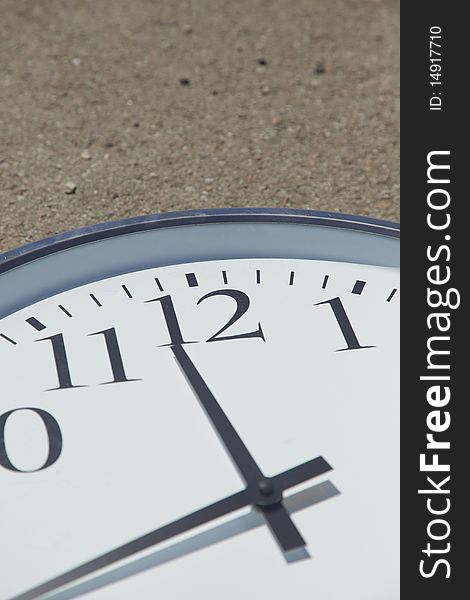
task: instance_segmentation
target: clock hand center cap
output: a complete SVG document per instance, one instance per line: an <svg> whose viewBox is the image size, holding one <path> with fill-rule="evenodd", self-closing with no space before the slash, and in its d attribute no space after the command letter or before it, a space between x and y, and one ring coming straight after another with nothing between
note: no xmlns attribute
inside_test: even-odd
<svg viewBox="0 0 470 600"><path fill-rule="evenodd" d="M267 479L261 479L258 483L258 489L260 493L264 496L269 496L273 494L275 490L273 485L271 481Z"/></svg>
<svg viewBox="0 0 470 600"><path fill-rule="evenodd" d="M256 499L255 505L266 507L280 503L282 500L282 492L271 478L262 478L256 482L253 486Z"/></svg>

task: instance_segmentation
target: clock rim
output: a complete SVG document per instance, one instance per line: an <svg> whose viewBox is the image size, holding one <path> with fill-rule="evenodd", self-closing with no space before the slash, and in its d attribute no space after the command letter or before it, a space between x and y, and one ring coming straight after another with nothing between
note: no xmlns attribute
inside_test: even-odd
<svg viewBox="0 0 470 600"><path fill-rule="evenodd" d="M247 215L251 218L241 219L239 211L229 210L231 212L211 211L210 220L207 219L207 210L202 214L198 211L190 211L182 213L172 213L164 215L154 215L111 222L103 225L103 229L98 225L79 229L47 238L41 242L26 245L19 249L24 251L19 257L26 257L17 266L62 250L97 240L160 227L168 227L187 224L227 222L283 222L308 224L356 230L381 236L399 238L399 226L391 222L333 213L322 213L311 211L291 211L286 215L283 210L275 213L269 213L258 211ZM197 219L181 221L180 217L188 215ZM36 253L49 247L51 252ZM0 262L3 257L11 253L0 255ZM133 229L133 225L138 225L140 229ZM303 217L299 221L294 217ZM149 223L155 225L149 227Z"/></svg>
<svg viewBox="0 0 470 600"><path fill-rule="evenodd" d="M221 209L196 210L159 213L106 222L63 232L19 247L0 254L0 275L12 269L56 252L95 241L137 232L178 226L217 223L297 223L354 230L391 238L400 238L400 225L396 222L344 213L298 209L268 208L225 208Z"/></svg>

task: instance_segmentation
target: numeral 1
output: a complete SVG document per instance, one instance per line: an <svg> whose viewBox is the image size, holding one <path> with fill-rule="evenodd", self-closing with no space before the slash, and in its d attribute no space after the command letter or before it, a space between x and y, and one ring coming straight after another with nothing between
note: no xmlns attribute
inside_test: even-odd
<svg viewBox="0 0 470 600"><path fill-rule="evenodd" d="M82 387L87 387L82 385L75 385L72 383L69 364L64 339L63 334L57 334L35 341L50 341L52 346L53 354L59 385L57 388L53 388L49 391L55 390Z"/></svg>
<svg viewBox="0 0 470 600"><path fill-rule="evenodd" d="M179 324L172 299L170 295L161 297L146 301L149 303L152 302L160 302L171 342L168 344L163 344L162 346L191 343L195 342L188 342L183 339L182 333Z"/></svg>
<svg viewBox="0 0 470 600"><path fill-rule="evenodd" d="M338 324L347 346L346 348L341 348L335 351L344 351L368 348L372 348L376 346L365 346L361 345L356 335L342 303L341 299L338 296L329 300L317 303L315 305L329 304L332 310Z"/></svg>

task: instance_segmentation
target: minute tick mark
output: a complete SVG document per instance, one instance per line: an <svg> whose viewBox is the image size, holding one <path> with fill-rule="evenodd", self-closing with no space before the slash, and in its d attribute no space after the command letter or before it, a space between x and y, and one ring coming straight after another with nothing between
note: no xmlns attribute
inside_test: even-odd
<svg viewBox="0 0 470 600"><path fill-rule="evenodd" d="M155 277L155 281L160 291L163 292L164 290L164 289L158 277Z"/></svg>
<svg viewBox="0 0 470 600"><path fill-rule="evenodd" d="M90 298L98 305L96 306L102 307L102 305L98 299L93 295L95 294L89 294Z"/></svg>
<svg viewBox="0 0 470 600"><path fill-rule="evenodd" d="M63 312L70 318L72 318L73 315L62 305L58 305L58 308Z"/></svg>
<svg viewBox="0 0 470 600"><path fill-rule="evenodd" d="M391 292L386 301L389 302L391 301L397 291L397 288L394 288Z"/></svg>
<svg viewBox="0 0 470 600"><path fill-rule="evenodd" d="M290 274L289 281L289 285L293 285L294 283L294 279L295 275L294 271L291 271Z"/></svg>
<svg viewBox="0 0 470 600"><path fill-rule="evenodd" d="M261 283L261 275L260 270L256 270L256 283L259 284Z"/></svg>
<svg viewBox="0 0 470 600"><path fill-rule="evenodd" d="M325 289L327 286L328 281L329 277L329 275L325 275L324 280L323 278L322 289Z"/></svg>
<svg viewBox="0 0 470 600"><path fill-rule="evenodd" d="M10 343L14 345L17 345L17 342L12 339L6 335L2 333L0 333L0 337L4 339Z"/></svg>
<svg viewBox="0 0 470 600"><path fill-rule="evenodd" d="M223 282L224 284L228 284L227 272L224 269L222 272Z"/></svg>
<svg viewBox="0 0 470 600"><path fill-rule="evenodd" d="M127 287L127 286L123 284L122 286L121 286L124 291L128 297L129 298L133 298L133 297L131 293Z"/></svg>

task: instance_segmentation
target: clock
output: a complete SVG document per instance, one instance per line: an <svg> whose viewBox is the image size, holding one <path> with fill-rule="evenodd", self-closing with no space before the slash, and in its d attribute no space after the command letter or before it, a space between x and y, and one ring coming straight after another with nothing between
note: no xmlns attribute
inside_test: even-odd
<svg viewBox="0 0 470 600"><path fill-rule="evenodd" d="M0 531L0 599L98 600L207 598L214 599L313 597L323 600L391 600L399 597L399 233L398 224L347 215L290 210L228 209L157 215L101 225L55 237L0 255Z"/></svg>

